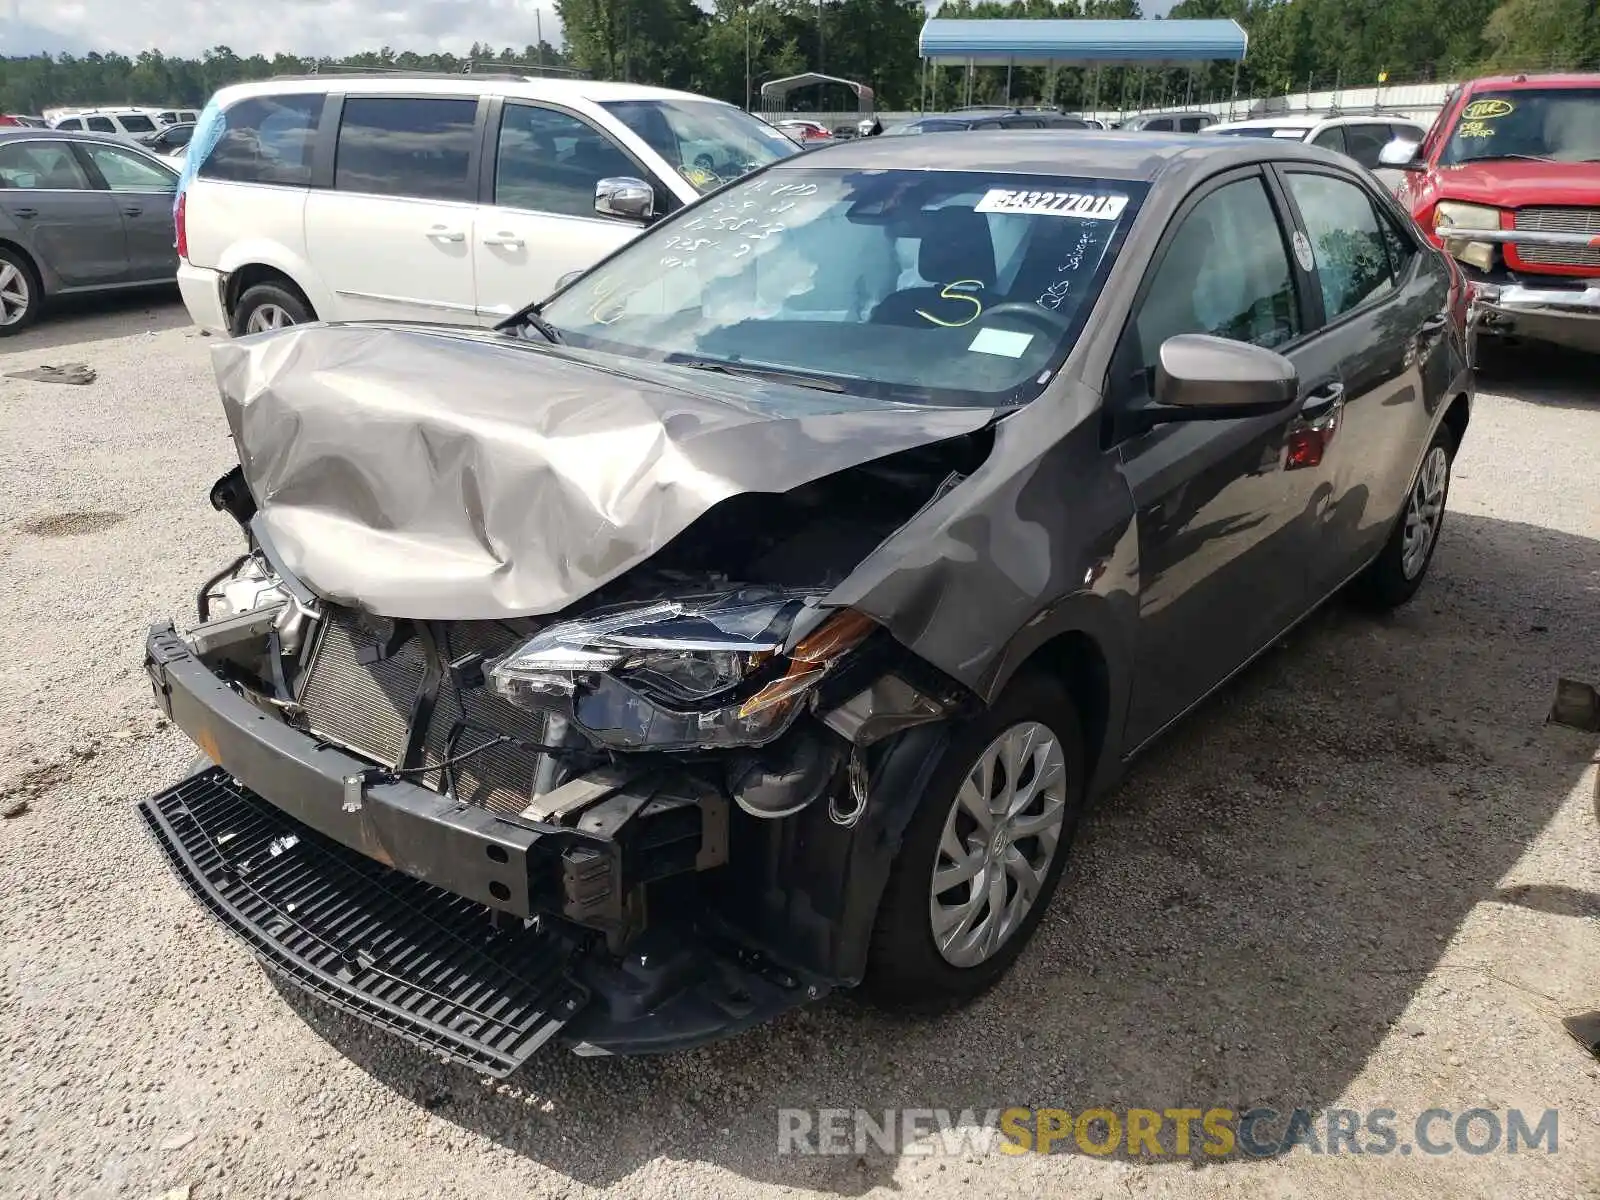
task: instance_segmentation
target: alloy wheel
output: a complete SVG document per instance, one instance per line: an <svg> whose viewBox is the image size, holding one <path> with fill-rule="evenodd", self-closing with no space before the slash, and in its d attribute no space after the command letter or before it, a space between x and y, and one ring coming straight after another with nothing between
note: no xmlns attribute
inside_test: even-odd
<svg viewBox="0 0 1600 1200"><path fill-rule="evenodd" d="M15 325L26 317L31 303L31 292L28 280L24 272L10 262L0 263L0 326Z"/></svg>
<svg viewBox="0 0 1600 1200"><path fill-rule="evenodd" d="M1043 889L1064 829L1068 781L1064 754L1055 733L1037 721L1024 721L1007 728L979 756L958 791L944 824L930 883L929 913L935 944L945 961L959 968L976 967L991 958L1023 924Z"/></svg>
<svg viewBox="0 0 1600 1200"><path fill-rule="evenodd" d="M296 323L291 314L281 306L270 303L263 303L250 313L246 325L246 334L252 334L287 327Z"/></svg>
<svg viewBox="0 0 1600 1200"><path fill-rule="evenodd" d="M1415 579L1426 565L1442 519L1448 485L1450 465L1448 455L1442 446L1435 445L1428 452L1410 494L1405 515L1401 560L1402 571L1407 580Z"/></svg>

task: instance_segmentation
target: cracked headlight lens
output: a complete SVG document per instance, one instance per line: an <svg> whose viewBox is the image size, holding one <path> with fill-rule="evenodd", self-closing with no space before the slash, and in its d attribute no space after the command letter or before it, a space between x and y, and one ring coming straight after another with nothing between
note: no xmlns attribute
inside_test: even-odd
<svg viewBox="0 0 1600 1200"><path fill-rule="evenodd" d="M549 627L490 668L490 684L504 698L525 708L568 708L578 724L598 742L619 749L695 749L760 744L779 736L791 723L805 694L822 678L829 666L859 644L875 626L860 614L841 612L827 619L786 657L782 651L798 617L816 598L802 593L764 589L747 589L604 611Z"/></svg>

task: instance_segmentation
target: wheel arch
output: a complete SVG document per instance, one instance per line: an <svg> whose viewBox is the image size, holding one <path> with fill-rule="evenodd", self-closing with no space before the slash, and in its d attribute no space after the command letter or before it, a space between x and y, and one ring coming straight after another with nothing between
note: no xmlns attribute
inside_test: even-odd
<svg viewBox="0 0 1600 1200"><path fill-rule="evenodd" d="M317 307L305 290L293 277L278 267L260 263L250 263L227 274L223 298L225 312L231 322L240 298L252 287L262 284L275 284L290 290L302 300L314 317L318 315Z"/></svg>
<svg viewBox="0 0 1600 1200"><path fill-rule="evenodd" d="M1122 757L1122 733L1132 678L1131 661L1114 600L1100 594L1082 593L1069 598L1020 631L997 659L996 668L981 691L986 703L992 703L1020 670L1040 670L1063 684L1080 715L1090 793L1102 791L1119 776Z"/></svg>
<svg viewBox="0 0 1600 1200"><path fill-rule="evenodd" d="M1470 401L1466 391L1461 391L1454 396L1447 407L1441 422L1446 427L1450 429L1457 449L1461 446L1470 421Z"/></svg>
<svg viewBox="0 0 1600 1200"><path fill-rule="evenodd" d="M24 244L15 238L0 234L0 248L19 256L31 272L34 280L39 284L42 294L41 299L58 290L59 278Z"/></svg>

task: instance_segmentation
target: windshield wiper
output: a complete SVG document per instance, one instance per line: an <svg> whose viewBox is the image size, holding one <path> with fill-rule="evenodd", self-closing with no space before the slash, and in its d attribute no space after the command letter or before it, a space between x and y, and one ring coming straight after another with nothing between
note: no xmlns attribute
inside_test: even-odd
<svg viewBox="0 0 1600 1200"><path fill-rule="evenodd" d="M836 381L818 376L715 360L680 357L669 357L666 361L671 365L727 375L731 377L749 377L771 382L787 384L833 393L842 393L846 391L845 387Z"/></svg>
<svg viewBox="0 0 1600 1200"><path fill-rule="evenodd" d="M1509 159L1550 163L1560 161L1550 157L1532 154L1512 152L1492 153L1473 157L1463 161L1470 162L1484 161L1495 159Z"/></svg>
<svg viewBox="0 0 1600 1200"><path fill-rule="evenodd" d="M531 327L552 344L561 344L561 339L555 328L543 318L538 307L533 306L523 312L521 316L522 322Z"/></svg>

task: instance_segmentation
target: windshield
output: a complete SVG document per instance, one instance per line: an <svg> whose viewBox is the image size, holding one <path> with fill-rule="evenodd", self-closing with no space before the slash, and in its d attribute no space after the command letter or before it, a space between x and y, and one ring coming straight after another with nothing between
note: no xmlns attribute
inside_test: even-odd
<svg viewBox="0 0 1600 1200"><path fill-rule="evenodd" d="M1513 157L1544 159L1559 162L1600 162L1600 89L1573 89L1531 89L1475 94L1463 109L1439 161L1446 165L1489 159Z"/></svg>
<svg viewBox="0 0 1600 1200"><path fill-rule="evenodd" d="M734 373L780 372L836 390L919 403L1001 405L1021 403L1037 395L1079 335L1146 185L1060 177L937 171L836 171L784 168L738 184L653 229L543 306L541 314L565 344Z"/></svg>
<svg viewBox="0 0 1600 1200"><path fill-rule="evenodd" d="M138 114L126 114L121 116L120 120L124 130L130 133L145 133L154 132L156 127L149 117Z"/></svg>
<svg viewBox="0 0 1600 1200"><path fill-rule="evenodd" d="M1224 129L1213 129L1208 132L1222 136L1235 136L1261 138L1280 138L1302 140L1309 131L1308 127L1292 126L1261 126L1255 127Z"/></svg>
<svg viewBox="0 0 1600 1200"><path fill-rule="evenodd" d="M731 105L705 100L640 100L608 102L602 105L655 150L699 192L705 194L756 169L798 152L798 146L781 131Z"/></svg>

